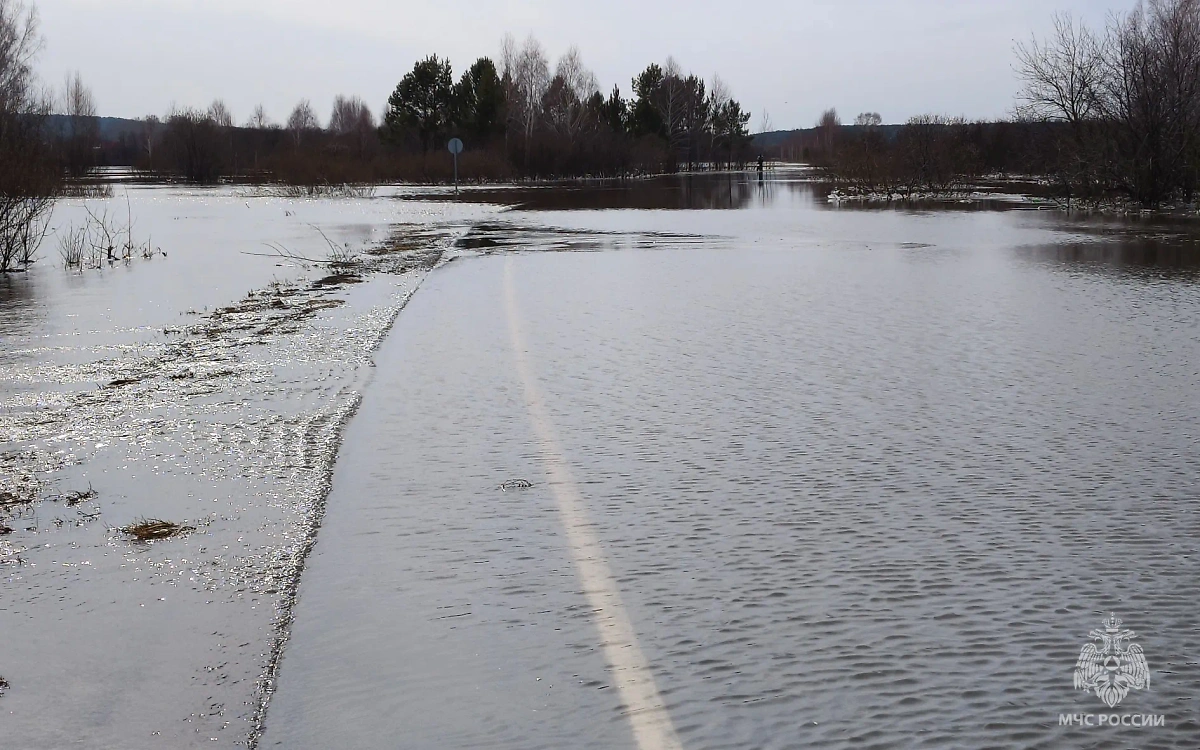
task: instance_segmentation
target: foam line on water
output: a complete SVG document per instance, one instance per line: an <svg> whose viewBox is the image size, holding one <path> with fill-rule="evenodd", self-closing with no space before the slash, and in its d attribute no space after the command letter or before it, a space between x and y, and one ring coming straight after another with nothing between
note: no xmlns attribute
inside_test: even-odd
<svg viewBox="0 0 1200 750"><path fill-rule="evenodd" d="M504 275L505 309L518 374L522 383L527 408L540 445L540 452L566 533L575 568L592 611L605 658L627 714L639 750L681 750L682 746L655 682L654 676L639 644L632 622L622 602L616 582L588 516L584 499L573 477L533 373L521 324L514 286L512 257L506 259Z"/></svg>

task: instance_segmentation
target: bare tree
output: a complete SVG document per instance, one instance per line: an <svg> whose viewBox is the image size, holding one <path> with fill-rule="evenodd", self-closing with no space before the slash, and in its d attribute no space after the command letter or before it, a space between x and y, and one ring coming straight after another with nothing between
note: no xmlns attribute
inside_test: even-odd
<svg viewBox="0 0 1200 750"><path fill-rule="evenodd" d="M683 112L685 105L686 89L681 68L673 57L668 57L663 72L662 84L658 87L653 103L662 121L672 160L676 161L685 134L682 128Z"/></svg>
<svg viewBox="0 0 1200 750"><path fill-rule="evenodd" d="M841 126L841 120L837 112L836 108L831 108L824 111L817 122L817 127L834 128Z"/></svg>
<svg viewBox="0 0 1200 750"><path fill-rule="evenodd" d="M1110 25L1107 55L1109 73L1101 102L1102 118L1113 125L1114 176L1119 188L1146 206L1156 206L1176 192L1191 194L1197 183L1200 156L1197 152L1200 124L1200 3L1196 0L1152 0L1146 5L1139 4L1132 12Z"/></svg>
<svg viewBox="0 0 1200 750"><path fill-rule="evenodd" d="M882 118L880 114L876 112L863 112L856 116L854 125L861 127L875 127L882 124Z"/></svg>
<svg viewBox="0 0 1200 750"><path fill-rule="evenodd" d="M766 133L772 131L772 120L768 111L764 109L760 118L758 133Z"/></svg>
<svg viewBox="0 0 1200 750"><path fill-rule="evenodd" d="M531 34L518 51L510 36L506 37L503 46L502 63L504 67L503 79L507 82L509 89L509 115L524 137L526 162L532 136L542 113L542 102L550 83L549 65L544 49L539 41Z"/></svg>
<svg viewBox="0 0 1200 750"><path fill-rule="evenodd" d="M35 91L33 64L42 44L36 11L18 0L0 0L0 166L0 272L20 270L32 262L46 232L57 183L56 170L42 138L44 120L52 105Z"/></svg>
<svg viewBox="0 0 1200 750"><path fill-rule="evenodd" d="M601 90L596 77L584 64L579 50L577 46L572 45L565 54L561 57L556 66L555 75L562 78L568 87L582 102Z"/></svg>
<svg viewBox="0 0 1200 750"><path fill-rule="evenodd" d="M160 137L160 132L162 124L157 115L151 114L141 119L141 126L139 130L139 144L146 154L147 160L152 170L153 168L155 145Z"/></svg>
<svg viewBox="0 0 1200 750"><path fill-rule="evenodd" d="M91 90L83 81L81 74L77 71L66 75L62 96L61 113L66 116L63 138L64 136L68 171L75 176L82 176L95 166L95 151L99 146L99 123L94 96Z"/></svg>
<svg viewBox="0 0 1200 750"><path fill-rule="evenodd" d="M365 156L370 146L376 140L376 121L368 105L362 98L356 96L348 97L339 95L335 99L328 129L339 137L351 140L360 158Z"/></svg>
<svg viewBox="0 0 1200 750"><path fill-rule="evenodd" d="M732 93L728 86L719 75L714 75L710 86L711 96L714 103L720 105L732 99Z"/></svg>
<svg viewBox="0 0 1200 750"><path fill-rule="evenodd" d="M306 134L320 129L320 125L310 101L303 98L295 107L289 116L286 127L293 139L295 145L299 146Z"/></svg>
<svg viewBox="0 0 1200 750"><path fill-rule="evenodd" d="M348 97L339 95L335 99L329 125L329 130L338 135L350 135L375 129L375 121L368 105L362 98L356 96Z"/></svg>
<svg viewBox="0 0 1200 750"><path fill-rule="evenodd" d="M94 118L98 115L94 97L89 87L84 84L80 73L77 71L67 75L64 86L63 103L63 114L73 119Z"/></svg>
<svg viewBox="0 0 1200 750"><path fill-rule="evenodd" d="M214 124L221 128L233 128L234 119L231 112L226 104L222 99L218 98L213 101L208 110L208 116Z"/></svg>
<svg viewBox="0 0 1200 750"><path fill-rule="evenodd" d="M251 129L262 130L269 129L275 127L267 113L263 104L259 104L255 108L250 118L246 123L246 127Z"/></svg>
<svg viewBox="0 0 1200 750"><path fill-rule="evenodd" d="M1200 0L1148 0L1122 16L1114 16L1102 37L1067 16L1057 16L1049 39L1017 45L1018 73L1024 83L1018 97L1018 113L1028 120L1067 123L1066 136L1055 138L1049 168L1069 200L1077 191L1097 197L1112 193L1122 194L1150 207L1179 195L1188 199L1200 184Z"/></svg>
<svg viewBox="0 0 1200 750"><path fill-rule="evenodd" d="M516 69L518 53L515 39L511 33L506 33L501 41L500 62L500 74L503 90L504 99L511 104L515 103L514 97L516 93L516 87L513 79ZM509 133L511 129L510 125L517 121L513 108L509 106L505 111L507 123L504 129L506 152L509 145Z"/></svg>
<svg viewBox="0 0 1200 750"><path fill-rule="evenodd" d="M711 83L709 96L705 108L708 120L704 125L708 135L708 144L715 154L715 131L724 128L720 114L727 109L729 103L733 101L732 92L730 88L719 75L714 74ZM718 161L714 157L714 162Z"/></svg>
<svg viewBox="0 0 1200 750"><path fill-rule="evenodd" d="M543 105L548 123L552 129L565 137L569 143L574 142L576 134L583 126L589 115L587 103L600 89L595 75L584 65L578 47L572 46L558 61L553 78L543 99Z"/></svg>
<svg viewBox="0 0 1200 750"><path fill-rule="evenodd" d="M1069 204L1076 193L1094 193L1101 178L1097 172L1094 153L1103 139L1100 128L1092 127L1104 117L1106 89L1112 69L1106 41L1098 38L1081 23L1076 23L1070 15L1055 14L1052 35L1042 42L1035 38L1016 46L1017 72L1022 82L1016 109L1019 118L1031 121L1068 123L1067 135L1054 137L1052 149L1044 163L1047 174L1051 174Z"/></svg>
<svg viewBox="0 0 1200 750"><path fill-rule="evenodd" d="M841 128L841 121L835 108L831 108L824 111L816 124L819 146L827 154L832 154Z"/></svg>
<svg viewBox="0 0 1200 750"><path fill-rule="evenodd" d="M1053 19L1054 31L1049 39L1041 41L1035 38L1016 45L1017 72L1023 84L1018 96L1018 114L1028 119L1065 121L1075 126L1098 115L1101 104L1101 91L1106 73L1106 62L1102 44L1089 29L1075 22L1069 14L1056 14Z"/></svg>
<svg viewBox="0 0 1200 750"><path fill-rule="evenodd" d="M962 137L965 124L963 118L949 118L937 115L927 114L910 118L897 137L906 190L909 194L918 189L937 194L949 193L967 176L973 173L973 155Z"/></svg>
<svg viewBox="0 0 1200 750"><path fill-rule="evenodd" d="M26 6L18 0L0 0L0 112L18 112L28 107L33 96L32 86L33 78L32 63L41 49L43 42L38 30L38 17L35 8Z"/></svg>

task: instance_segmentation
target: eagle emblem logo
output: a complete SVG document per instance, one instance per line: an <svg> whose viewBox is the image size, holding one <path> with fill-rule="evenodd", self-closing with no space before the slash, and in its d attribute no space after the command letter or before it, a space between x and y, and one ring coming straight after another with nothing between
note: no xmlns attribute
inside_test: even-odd
<svg viewBox="0 0 1200 750"><path fill-rule="evenodd" d="M1138 636L1134 631L1122 628L1122 621L1113 612L1104 623L1104 629L1093 629L1089 634L1092 640L1082 647L1074 674L1074 689L1082 689L1087 693L1093 693L1110 708L1116 707L1133 689L1139 690L1148 688L1150 683L1150 672L1141 646L1131 641Z"/></svg>

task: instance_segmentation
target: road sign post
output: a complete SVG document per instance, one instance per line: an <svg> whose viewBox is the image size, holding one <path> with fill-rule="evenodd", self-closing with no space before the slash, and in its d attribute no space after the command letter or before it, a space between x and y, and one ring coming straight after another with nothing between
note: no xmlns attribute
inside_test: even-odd
<svg viewBox="0 0 1200 750"><path fill-rule="evenodd" d="M455 194L458 195L458 170L457 166L458 154L462 152L464 147L462 141L456 137L449 140L447 147L454 157L454 174Z"/></svg>

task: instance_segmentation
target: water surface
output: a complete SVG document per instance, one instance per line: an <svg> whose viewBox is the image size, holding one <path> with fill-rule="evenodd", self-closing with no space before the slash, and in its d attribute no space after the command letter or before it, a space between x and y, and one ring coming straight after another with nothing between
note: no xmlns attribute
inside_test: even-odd
<svg viewBox="0 0 1200 750"><path fill-rule="evenodd" d="M692 193L747 195L736 211L680 198L679 187L658 201L618 193L564 207L511 190L514 209L476 224L458 241L461 257L431 273L377 354L375 377L345 435L318 544L309 562L262 745L275 747L636 747L631 724L571 547L541 418L550 422L619 592L683 748L1195 747L1199 737L1197 439L1200 434L1200 293L1193 227L1187 222L1067 217L1045 211L829 207L809 183L717 177ZM1138 730L1059 727L1058 714L1110 712L1097 698L1072 688L1072 671L1087 634L1114 610L1139 636L1152 671L1151 688L1128 695L1118 712L1165 715L1165 727ZM520 368L529 366L545 415L532 409ZM499 483L518 476L534 483L526 490L500 490Z"/></svg>

